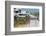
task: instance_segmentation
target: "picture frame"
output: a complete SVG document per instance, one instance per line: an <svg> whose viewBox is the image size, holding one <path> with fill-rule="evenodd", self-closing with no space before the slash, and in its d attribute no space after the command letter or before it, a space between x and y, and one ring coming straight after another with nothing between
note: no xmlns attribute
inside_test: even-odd
<svg viewBox="0 0 46 36"><path fill-rule="evenodd" d="M45 32L45 27L44 26L45 26L45 21L44 20L45 20L45 17L44 17L45 15L44 14L45 14L45 4L44 3L36 3L36 2L19 2L19 1L5 1L5 33L6 35L16 35L16 34L33 34L33 33L42 33ZM24 16L27 16L28 15L28 16L31 16L32 18L31 19L33 18L33 20L31 20L31 22L29 21L30 20L30 17L27 17L26 18ZM29 26L26 24L26 26L25 26L25 23L27 23L28 20ZM21 13L19 13L19 16L18 13L16 13L17 12L20 11ZM33 17L31 15L35 15ZM30 25L30 24L33 24L33 25ZM21 17L21 19L19 17ZM17 19L18 17L19 19ZM13 23L15 24L13 25ZM21 28L19 28L21 26ZM36 14L33 14L36 13ZM17 15L17 18L16 18ZM25 21L22 21L25 20ZM17 11L16 10L17 9ZM20 9L18 10L18 9ZM30 14L32 14L30 15ZM21 19L23 19L21 20ZM34 19L36 19L34 20ZM24 22L26 22L24 23ZM33 22L31 23L31 22ZM20 24L22 24L20 25ZM23 25L24 24L24 26ZM36 25L36 24L38 24ZM40 25L38 26L38 25ZM16 28L16 27L18 27ZM28 12L27 11L28 11ZM26 12L27 12L27 13ZM30 13L31 12L31 13ZM33 12L33 13L32 13ZM38 14L37 14L38 13ZM14 16L15 15L15 16ZM36 17L35 17L36 16ZM22 18L23 17L23 18ZM18 21L19 20L19 21ZM35 23L35 24L34 24ZM34 26L35 25L35 26ZM23 26L23 27L22 26ZM33 26L33 27L32 27ZM24 27L24 28L23 28Z"/></svg>

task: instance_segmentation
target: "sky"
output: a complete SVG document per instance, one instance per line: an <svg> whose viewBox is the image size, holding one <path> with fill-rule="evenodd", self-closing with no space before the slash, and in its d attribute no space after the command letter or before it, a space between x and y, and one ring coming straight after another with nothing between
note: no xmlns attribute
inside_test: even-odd
<svg viewBox="0 0 46 36"><path fill-rule="evenodd" d="M39 12L39 9L35 8L15 8L17 9L21 9L22 12L21 13L32 13ZM26 11L27 12L25 12L25 11Z"/></svg>
<svg viewBox="0 0 46 36"><path fill-rule="evenodd" d="M32 8L34 9L26 8L21 8L22 11L26 11L33 12L39 12L39 9Z"/></svg>

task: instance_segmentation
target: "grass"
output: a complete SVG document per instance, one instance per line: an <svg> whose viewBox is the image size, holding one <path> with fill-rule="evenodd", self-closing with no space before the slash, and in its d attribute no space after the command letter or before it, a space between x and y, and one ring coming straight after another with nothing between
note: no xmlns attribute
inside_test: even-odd
<svg viewBox="0 0 46 36"><path fill-rule="evenodd" d="M20 27L26 24L27 20L27 17L15 17L14 20L14 27Z"/></svg>

